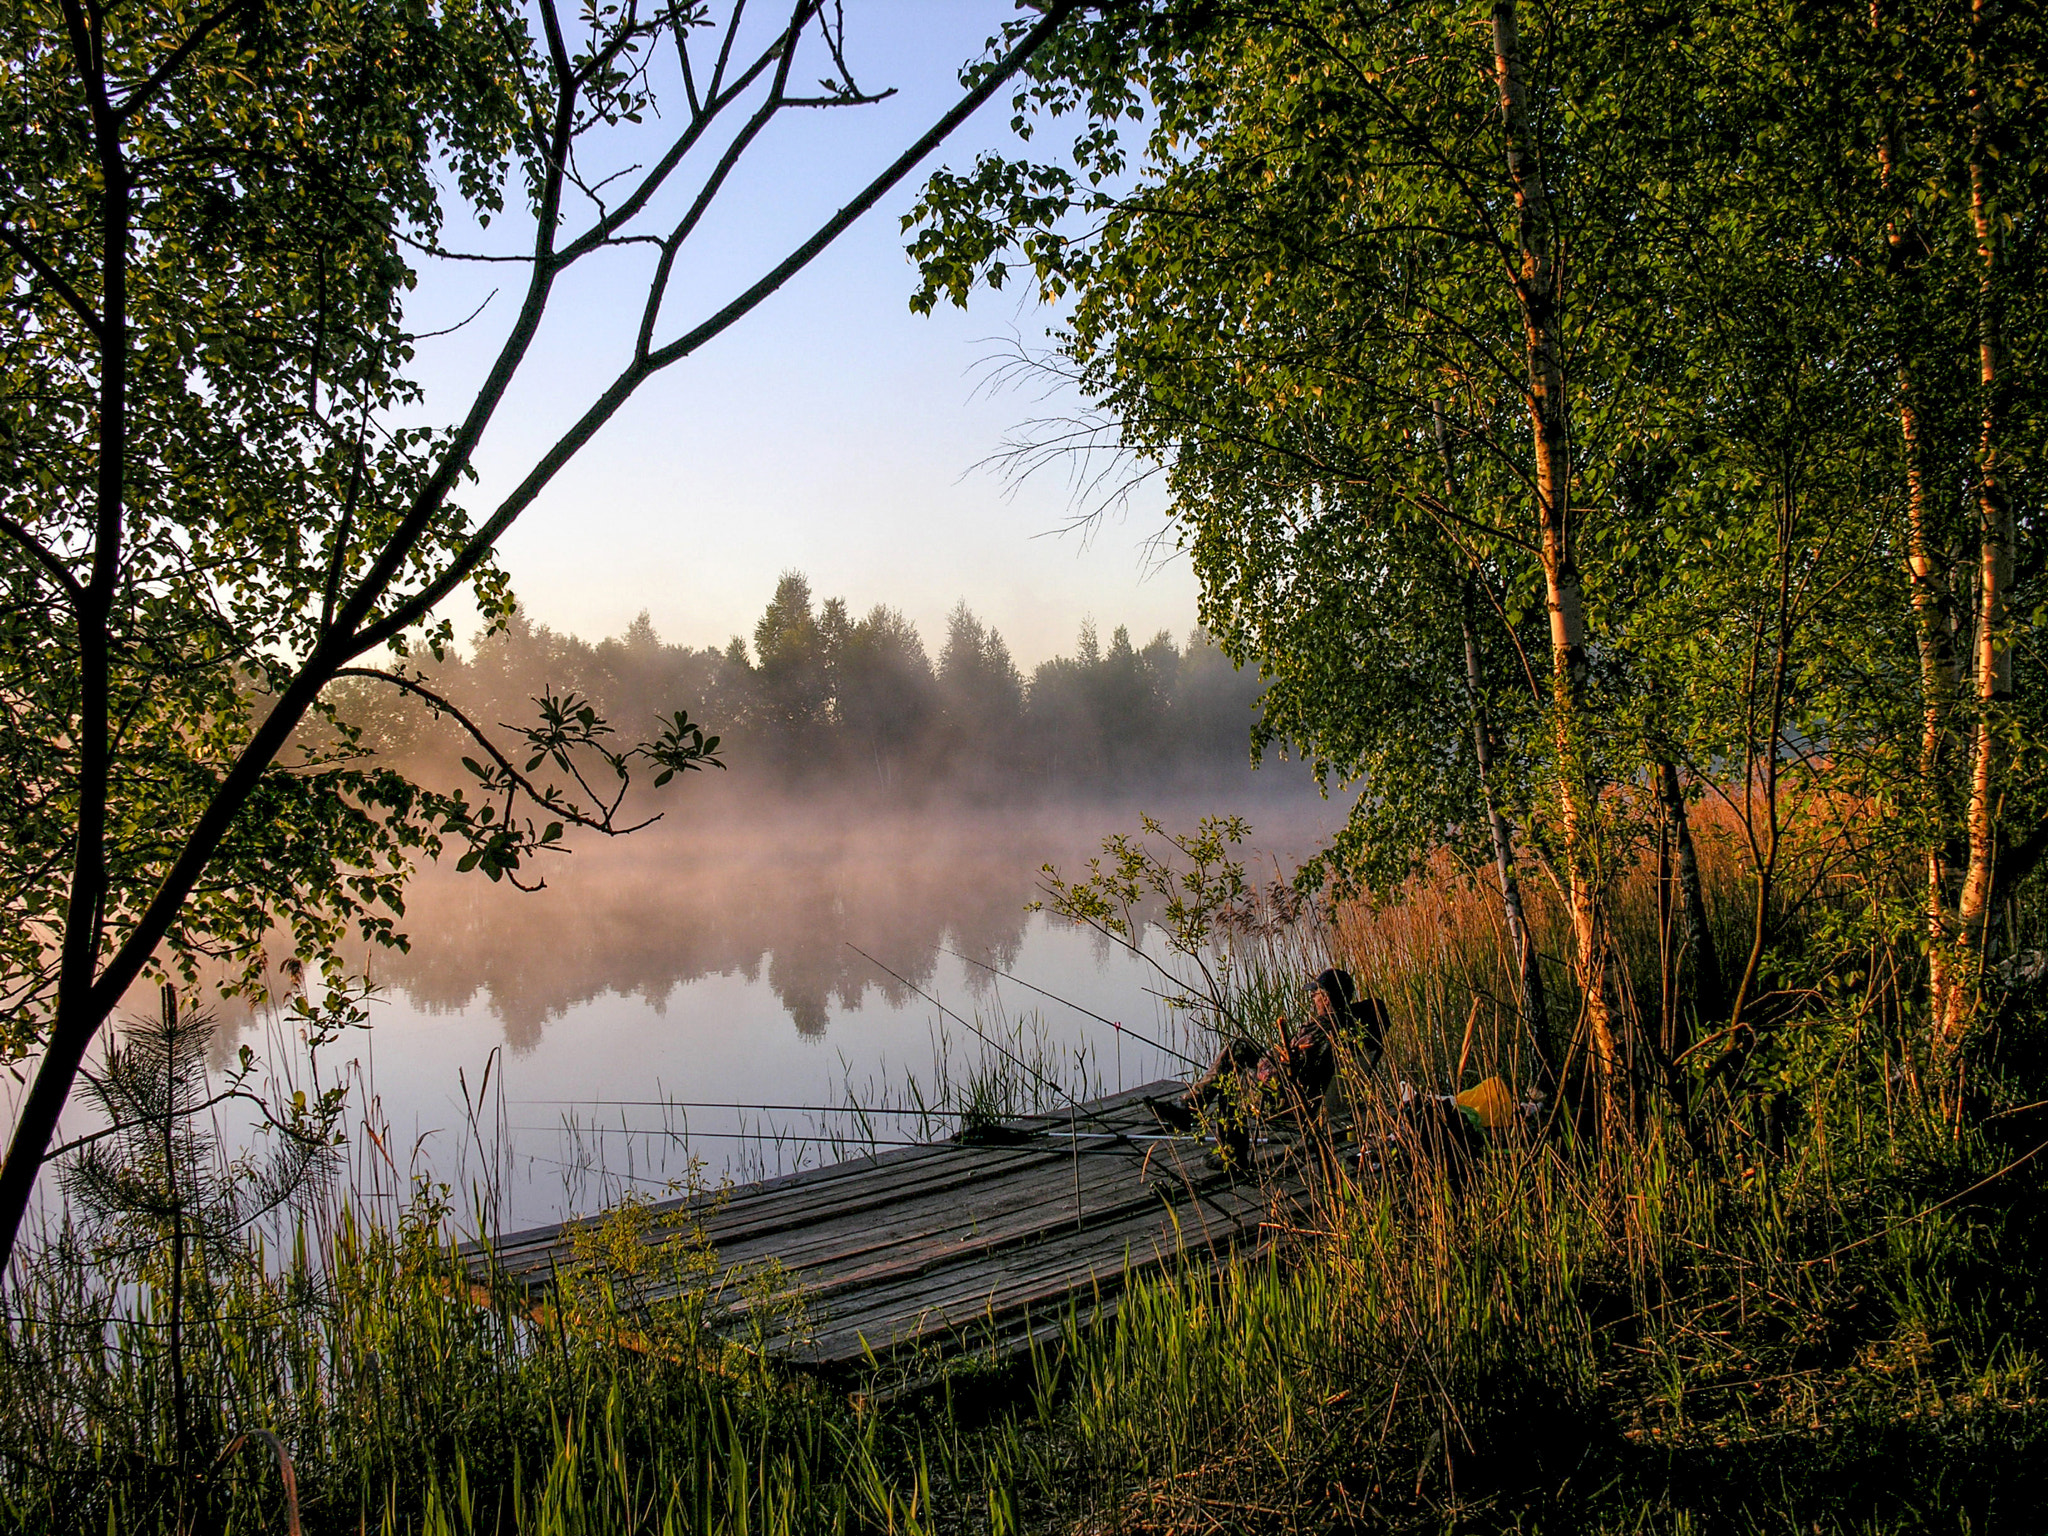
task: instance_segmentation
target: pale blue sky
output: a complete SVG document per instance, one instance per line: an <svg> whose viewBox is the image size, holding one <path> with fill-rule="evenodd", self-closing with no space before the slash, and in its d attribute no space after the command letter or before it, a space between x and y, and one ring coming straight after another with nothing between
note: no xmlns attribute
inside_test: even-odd
<svg viewBox="0 0 2048 1536"><path fill-rule="evenodd" d="M534 618L593 638L619 629L644 607L667 639L709 645L750 629L783 569L805 570L819 594L902 607L934 643L946 612L962 597L1005 635L1023 665L1070 648L1082 617L1185 637L1194 615L1194 581L1184 558L1150 547L1164 526L1161 496L1149 491L1085 539L1063 530L1075 511L1066 477L1050 471L1014 488L981 464L1023 420L1059 407L1026 395L979 392L984 363L1010 335L1042 342L1047 316L1009 291L922 319L906 308L914 277L897 223L923 180L915 174L798 278L717 342L646 385L528 513L502 547L517 593ZM958 91L953 72L1011 12L1007 0L855 0L848 4L849 50L864 88L895 85L899 96L876 106L786 117L763 138L700 241L663 324L665 335L712 311L819 222L938 115ZM637 316L639 253L584 273L559 295L535 354L480 452L472 508L512 480L619 364ZM428 276L413 313L422 318L464 315L498 286L503 291L463 333L424 345L417 369L446 418L510 321L516 269L474 266ZM930 162L966 166L979 149L1010 141L1006 98L997 98Z"/></svg>

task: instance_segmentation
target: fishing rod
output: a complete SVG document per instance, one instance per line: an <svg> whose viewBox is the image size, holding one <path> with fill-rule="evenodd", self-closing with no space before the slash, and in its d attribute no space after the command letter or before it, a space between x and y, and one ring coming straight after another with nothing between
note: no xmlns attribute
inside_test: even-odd
<svg viewBox="0 0 2048 1536"><path fill-rule="evenodd" d="M847 940L847 946L875 966L970 1031L1013 1063L1042 1086L1065 1100L1073 1113L1085 1116L1117 1137L1128 1142L1133 1139L1105 1120L1098 1114L1085 1108L1064 1088L1048 1079L1016 1053L952 1010L919 986Z"/></svg>
<svg viewBox="0 0 2048 1536"><path fill-rule="evenodd" d="M550 1106L639 1107L774 1112L873 1114L959 1118L968 1112L962 1110L876 1107L855 1104L825 1105L781 1103L747 1103L712 1101L607 1099L594 1097L577 1099L526 1098L512 1099L506 1102L528 1106Z"/></svg>
<svg viewBox="0 0 2048 1536"><path fill-rule="evenodd" d="M850 1133L808 1133L778 1130L752 1132L683 1130L610 1126L561 1127L527 1126L508 1126L507 1130L518 1133L542 1134L552 1132L578 1135L619 1135L661 1137L685 1143L693 1139L714 1139L767 1142L791 1141L893 1147L928 1147L946 1144L904 1139L869 1138Z"/></svg>
<svg viewBox="0 0 2048 1536"><path fill-rule="evenodd" d="M1203 1062L1121 1023L1111 1019L978 959L940 946L942 951L1098 1021L1138 1041L1196 1068L1205 1066Z"/></svg>
<svg viewBox="0 0 2048 1536"><path fill-rule="evenodd" d="M654 1178L611 1170L602 1170L588 1165L571 1163L530 1154L514 1154L529 1163L536 1163L596 1178L613 1178L663 1189L671 1188L674 1181Z"/></svg>
<svg viewBox="0 0 2048 1536"><path fill-rule="evenodd" d="M577 1128L576 1134L657 1136L684 1143L694 1138L771 1142L812 1142L861 1147L920 1148L941 1148L976 1145L956 1140L940 1142L871 1138L842 1133L756 1132L717 1132L594 1126ZM998 1127L1021 1137L1084 1140L1149 1141L1188 1141L1205 1139L1182 1133L1127 1132L1122 1130L1076 1131L1053 1124L1041 1127ZM508 1126L510 1132L540 1134L563 1130L559 1127Z"/></svg>

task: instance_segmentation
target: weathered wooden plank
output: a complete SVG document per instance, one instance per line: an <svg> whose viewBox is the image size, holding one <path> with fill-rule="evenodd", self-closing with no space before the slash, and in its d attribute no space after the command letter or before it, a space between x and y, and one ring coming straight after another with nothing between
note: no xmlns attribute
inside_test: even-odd
<svg viewBox="0 0 2048 1536"><path fill-rule="evenodd" d="M667 1226L658 1219L671 1214L701 1223L712 1241L743 1236L756 1221L766 1220L782 1226L813 1210L841 1207L848 1201L887 1201L891 1189L903 1192L975 1181L994 1172L1066 1155L1043 1144L987 1147L944 1141L927 1146L891 1150L776 1177L726 1191L653 1203L658 1229ZM1089 1102L1078 1116L1083 1125L1105 1120L1126 1130L1150 1124L1141 1104L1145 1095L1171 1093L1180 1085L1168 1079ZM488 1250L503 1274L565 1245L565 1222L502 1235ZM1067 1114L1045 1114L1008 1122L1005 1128L1029 1132L1066 1127ZM481 1265L486 1255L482 1243L469 1243L460 1249L465 1259ZM856 1191L847 1185L872 1185Z"/></svg>
<svg viewBox="0 0 2048 1536"><path fill-rule="evenodd" d="M879 1346L897 1344L924 1331L923 1322L980 1317L1005 1308L1060 1300L1082 1284L1119 1284L1132 1265L1141 1266L1189 1251L1153 1222L1140 1225L1105 1227L1078 1240L1034 1253L1029 1263L1011 1262L1008 1255L938 1275L907 1277L857 1292L845 1306L824 1306L816 1319L820 1335L864 1335Z"/></svg>
<svg viewBox="0 0 2048 1536"><path fill-rule="evenodd" d="M657 1204L650 1242L679 1230L701 1230L715 1248L727 1283L773 1261L815 1314L817 1331L792 1359L826 1367L923 1348L1024 1347L1073 1306L1094 1314L1112 1308L1132 1278L1180 1262L1213 1263L1219 1253L1259 1241L1272 1198L1300 1186L1299 1172L1277 1148L1262 1158L1266 1188L1236 1182L1202 1162L1199 1144L1183 1140L1124 1141L1070 1136L1112 1128L1141 1135L1155 1131L1142 1099L1179 1087L1162 1081L1100 1099L1074 1112L1034 1116L1011 1125L1044 1137L1023 1145L938 1144L847 1160L718 1194ZM489 1254L474 1246L464 1254L476 1272L491 1266L534 1292L547 1285L569 1252L569 1228L552 1225L509 1235ZM742 1322L753 1304L740 1298L722 1308L732 1322Z"/></svg>
<svg viewBox="0 0 2048 1536"><path fill-rule="evenodd" d="M995 1330L1032 1312L1057 1311L1086 1291L1090 1300L1122 1292L1133 1279L1182 1259L1201 1263L1231 1245L1219 1231L1214 1247L1176 1241L1175 1235L1150 1225L1137 1231L1115 1228L1092 1234L1088 1243L1050 1248L1036 1264L1008 1264L954 1278L953 1284L893 1286L866 1297L860 1311L828 1312L801 1358L823 1365L851 1362L872 1353L879 1358L923 1343L935 1336L981 1325ZM1257 1239L1256 1222L1232 1228L1228 1239L1241 1242Z"/></svg>
<svg viewBox="0 0 2048 1536"><path fill-rule="evenodd" d="M964 1189L1017 1176L1037 1179L1046 1165L1068 1161L1071 1147L1056 1140L1017 1147L989 1147L944 1143L884 1155L849 1174L841 1164L784 1176L719 1197L693 1198L657 1203L649 1240L656 1243L693 1222L720 1251L751 1239L794 1230L825 1215L849 1221L918 1197L952 1200ZM474 1269L492 1262L500 1277L543 1286L567 1252L569 1223L514 1233L491 1250L489 1262L479 1244L462 1250ZM1139 1102L1145 1093L1171 1090L1171 1082L1130 1090L1087 1106L1098 1120L1133 1119L1116 1113L1138 1104L1137 1115L1150 1124ZM1065 1127L1066 1117L1040 1116L1011 1124L1021 1130ZM658 1218L672 1213L680 1219L669 1223Z"/></svg>
<svg viewBox="0 0 2048 1536"><path fill-rule="evenodd" d="M1052 1179L1018 1178L969 1188L964 1195L937 1201L919 1201L862 1215L854 1219L821 1221L795 1234L725 1246L720 1252L735 1262L771 1252L787 1270L840 1259L853 1260L868 1252L902 1244L949 1243L999 1233L1021 1222L1025 1230L1071 1227L1075 1219L1074 1191L1069 1166L1062 1165ZM1135 1197L1151 1198L1137 1176L1141 1166L1136 1158L1098 1156L1079 1159L1070 1169L1080 1177L1081 1207L1084 1217Z"/></svg>
<svg viewBox="0 0 2048 1536"><path fill-rule="evenodd" d="M744 1221L725 1220L721 1212L699 1223L705 1238L721 1253L735 1260L751 1257L771 1245L787 1267L799 1262L799 1256L837 1243L873 1240L877 1233L910 1234L923 1225L1045 1200L1056 1187L1072 1188L1065 1175L1073 1159L1068 1151L1026 1151L956 1148L941 1174L931 1174L902 1186L869 1180L833 1199L811 1201L791 1211L756 1210ZM501 1277L545 1284L555 1264L566 1258L568 1239L565 1230L554 1245L532 1245L497 1266ZM1098 1155L1084 1152L1083 1200L1101 1180ZM649 1242L660 1242L672 1232L686 1229L679 1223L659 1223L649 1230Z"/></svg>
<svg viewBox="0 0 2048 1536"><path fill-rule="evenodd" d="M974 1182L966 1200L956 1191L933 1198L923 1196L810 1223L801 1232L767 1239L786 1268L807 1263L815 1253L843 1249L850 1253L925 1237L952 1237L1010 1219L1022 1211L1035 1213L1039 1226L1071 1224L1076 1218L1076 1192L1083 1217L1105 1202L1114 1202L1146 1187L1140 1179L1141 1161L1126 1152L1091 1152L1076 1158L1062 1158L1060 1167L1051 1170L1031 1169L1024 1175ZM751 1234L739 1243L720 1245L720 1251L737 1260L762 1242Z"/></svg>
<svg viewBox="0 0 2048 1536"><path fill-rule="evenodd" d="M1163 1205L1155 1192L1142 1190L1113 1203L1106 1201L1080 1230L1070 1219L1048 1223L1042 1214L1016 1212L1006 1221L985 1223L975 1233L922 1233L919 1239L866 1245L861 1250L822 1255L809 1266L792 1266L788 1259L775 1255L789 1273L789 1284L808 1298L823 1298L868 1289L892 1280L909 1280L971 1265L998 1254L1060 1242L1140 1217L1158 1227ZM743 1264L731 1254L727 1259Z"/></svg>
<svg viewBox="0 0 2048 1536"><path fill-rule="evenodd" d="M1079 1278L1103 1278L1105 1260L1116 1266L1125 1253L1156 1255L1204 1253L1242 1240L1264 1216L1263 1201L1240 1193L1237 1210L1202 1225L1173 1219L1176 1214L1161 1207L1129 1213L1122 1219L1078 1234L1064 1233L1054 1240L980 1256L938 1273L902 1277L869 1285L829 1305L827 1316L833 1327L856 1327L924 1306L955 1307L962 1298L983 1297L1020 1286L1023 1299L1040 1299L1038 1291L1068 1289Z"/></svg>
<svg viewBox="0 0 2048 1536"><path fill-rule="evenodd" d="M1003 1162L1030 1165L1047 1155L1037 1148L993 1150L942 1146L915 1149L920 1154L915 1165L863 1171L868 1176L824 1192L791 1185L780 1199L752 1195L743 1207L732 1208L716 1200L658 1203L648 1241L658 1243L676 1232L700 1229L715 1247L816 1222L820 1213L849 1217L919 1192L946 1193L1001 1172ZM547 1268L567 1252L573 1221L521 1234L490 1252L500 1274L515 1277L528 1268ZM465 1259L479 1266L486 1260L480 1244L465 1248Z"/></svg>

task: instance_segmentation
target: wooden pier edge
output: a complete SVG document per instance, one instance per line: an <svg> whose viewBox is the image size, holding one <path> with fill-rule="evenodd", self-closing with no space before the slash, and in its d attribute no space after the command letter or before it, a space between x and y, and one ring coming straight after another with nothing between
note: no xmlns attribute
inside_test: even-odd
<svg viewBox="0 0 2048 1536"><path fill-rule="evenodd" d="M1198 1141L1164 1136L1144 1105L1145 1097L1178 1094L1185 1085L1164 1079L1064 1110L1007 1122L1005 1145L946 1142L882 1152L725 1190L655 1203L643 1213L650 1245L683 1231L715 1251L718 1296L744 1291L746 1279L773 1273L780 1288L766 1305L800 1300L804 1327L760 1339L782 1362L832 1379L889 1377L894 1396L964 1355L997 1364L1057 1339L1069 1325L1098 1325L1116 1317L1134 1284L1191 1266L1211 1272L1231 1254L1270 1247L1280 1214L1303 1194L1305 1170L1287 1147L1268 1148L1245 1178L1206 1165ZM515 1287L530 1307L543 1302L573 1261L569 1222L531 1228L457 1250L472 1284ZM744 1335L753 1303L743 1295L718 1303L716 1326L729 1337Z"/></svg>

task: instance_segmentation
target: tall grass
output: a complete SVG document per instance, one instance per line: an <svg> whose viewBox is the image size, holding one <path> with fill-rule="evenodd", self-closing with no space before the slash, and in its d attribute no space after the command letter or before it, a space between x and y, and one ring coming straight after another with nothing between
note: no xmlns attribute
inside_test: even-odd
<svg viewBox="0 0 2048 1536"><path fill-rule="evenodd" d="M240 1429L269 1429L288 1448L305 1530L409 1532L663 1530L825 1531L856 1528L862 1494L846 1475L874 1455L875 1429L799 1383L775 1382L743 1351L683 1355L617 1290L589 1287L574 1305L531 1316L510 1295L478 1298L457 1287L459 1271L428 1222L399 1233L342 1216L334 1247L317 1266L305 1251L268 1273L251 1268L212 1301L209 1328L188 1361L194 1399L207 1407L204 1444L215 1453ZM24 1531L279 1530L286 1524L279 1465L249 1451L176 1480L169 1455L163 1387L168 1372L158 1299L98 1290L85 1268L49 1254L11 1297L0 1427L6 1449L5 1524Z"/></svg>
<svg viewBox="0 0 2048 1536"><path fill-rule="evenodd" d="M1529 1068L1493 894L1442 868L1388 902L1354 901L1311 921L1243 931L1233 978L1251 983L1246 1011L1275 1006L1274 984L1326 960L1347 964L1395 1016L1386 1057L1371 1074L1347 1065L1366 1152L1319 1180L1312 1213L1285 1242L1212 1275L1186 1275L1141 1287L1099 1336L1073 1339L1059 1366L1070 1469L1059 1486L1093 1490L1053 1509L1084 1530L2035 1531L2048 1528L2048 1401L2043 1394L2048 1217L2039 995L2013 991L1966 1113L1920 1069L1910 1032L1912 1001L1809 944L1802 1009L1753 1051L1733 1081L1697 1073L1692 1116L1652 1093L1640 1122L1608 1152L1574 1142L1562 1117L1536 1117L1475 1143L1439 1110L1402 1111L1399 1081L1436 1094ZM1657 995L1655 894L1641 869L1620 886L1616 927L1628 990ZM1708 857L1714 911L1733 928L1744 901L1735 859ZM1561 913L1538 897L1535 923L1547 956L1562 953ZM1552 1010L1572 1016L1571 975L1551 958Z"/></svg>
<svg viewBox="0 0 2048 1536"><path fill-rule="evenodd" d="M1393 900L1317 911L1274 892L1241 908L1223 935L1224 1025L1260 1028L1303 1007L1306 979L1325 963L1345 963L1394 1013L1386 1059L1345 1064L1359 1141L1311 1168L1312 1200L1221 1271L1171 1275L1133 1287L1112 1321L1066 1333L1011 1367L963 1364L920 1399L890 1404L773 1368L762 1351L708 1333L701 1305L646 1305L668 1265L714 1283L717 1257L692 1236L651 1246L630 1203L582 1239L580 1278L539 1313L510 1293L472 1293L453 1260L445 1190L302 1221L254 1261L215 1273L188 1369L204 1455L180 1471L173 1453L162 1293L146 1280L116 1286L59 1242L10 1291L0 1345L0 1523L33 1532L286 1529L283 1463L251 1430L274 1433L295 1477L306 1532L1179 1532L1357 1530L2020 1532L2048 1528L2048 1409L2043 1400L2048 1219L2040 998L2015 990L1962 1115L1912 1055L1908 997L1880 994L1876 967L1816 979L1803 1010L1685 1125L1655 1095L1622 1145L1603 1154L1552 1115L1475 1139L1428 1096L1529 1064L1487 887L1442 871ZM1007 1115L1049 1090L985 1051L891 1104ZM1619 895L1617 930L1636 987L1656 963L1640 870ZM1716 912L1736 923L1743 895L1732 860L1709 864ZM1051 1082L1055 1065L1018 1032L1000 1038ZM802 1328L801 1307L766 1307L762 1327ZM1553 961L1554 1004L1570 1016L1569 974ZM1537 900L1538 933L1549 950L1557 917Z"/></svg>

